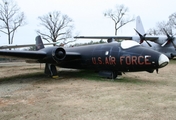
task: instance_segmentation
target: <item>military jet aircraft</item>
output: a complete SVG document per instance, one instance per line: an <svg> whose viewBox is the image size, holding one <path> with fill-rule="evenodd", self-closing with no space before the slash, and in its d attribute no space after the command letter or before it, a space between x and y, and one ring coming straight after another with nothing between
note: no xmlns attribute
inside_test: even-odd
<svg viewBox="0 0 176 120"><path fill-rule="evenodd" d="M58 76L57 72L56 67L57 66L65 68L84 69L88 69L96 71L99 71L99 75L104 77L111 78L113 79L117 77L118 73L123 72L127 72L146 71L152 73L155 69L157 72L159 68L163 68L164 67L169 63L169 59L163 54L153 50L143 47L138 43L134 41L130 40L131 41L124 41L120 43L116 42L112 42L100 44L91 45L75 47L65 48L60 47L56 46L48 47L44 48L43 44L41 39L38 39L39 35L37 38L36 44L37 48L38 51L20 51L4 50L0 50L0 57L2 57L22 59L26 60L28 62L41 63L45 63L45 70L44 72L54 78Z"/></svg>

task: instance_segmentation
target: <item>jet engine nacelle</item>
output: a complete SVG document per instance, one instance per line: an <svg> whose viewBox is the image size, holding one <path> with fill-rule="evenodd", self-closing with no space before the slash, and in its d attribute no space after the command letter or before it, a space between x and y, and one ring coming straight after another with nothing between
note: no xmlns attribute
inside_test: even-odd
<svg viewBox="0 0 176 120"><path fill-rule="evenodd" d="M39 62L43 62L43 63L47 62L52 64L53 63L57 63L65 59L66 55L66 52L63 48L59 47L48 47L40 50L43 51L46 53L46 57L40 60L39 61Z"/></svg>
<svg viewBox="0 0 176 120"><path fill-rule="evenodd" d="M64 49L62 48L55 48L57 49L53 49L52 54L52 58L56 61L61 61L62 60L66 57L66 53Z"/></svg>

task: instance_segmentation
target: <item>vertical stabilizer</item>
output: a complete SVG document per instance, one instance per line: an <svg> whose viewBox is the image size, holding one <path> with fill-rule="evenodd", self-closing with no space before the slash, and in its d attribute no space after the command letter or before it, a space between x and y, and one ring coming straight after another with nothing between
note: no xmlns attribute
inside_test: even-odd
<svg viewBox="0 0 176 120"><path fill-rule="evenodd" d="M144 29L140 16L137 16L136 21L136 29L140 34L144 35L145 33Z"/></svg>
<svg viewBox="0 0 176 120"><path fill-rule="evenodd" d="M36 50L39 50L44 48L44 45L42 41L41 36L38 36L35 38L36 42Z"/></svg>

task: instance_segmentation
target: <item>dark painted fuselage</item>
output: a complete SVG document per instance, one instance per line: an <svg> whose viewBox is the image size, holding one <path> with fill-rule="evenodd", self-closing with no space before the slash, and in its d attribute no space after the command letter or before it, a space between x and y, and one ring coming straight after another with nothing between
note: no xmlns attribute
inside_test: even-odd
<svg viewBox="0 0 176 120"><path fill-rule="evenodd" d="M57 65L61 67L67 68L84 69L100 70L117 71L123 72L144 71L148 71L150 72L159 67L158 63L158 59L161 54L161 53L142 47L139 45L124 49L121 47L121 43L114 42L112 43L106 43L102 44L92 45L83 46L79 47L65 48L66 53L69 52L77 52L81 54L80 58L74 60L65 58L67 60L59 62Z"/></svg>

